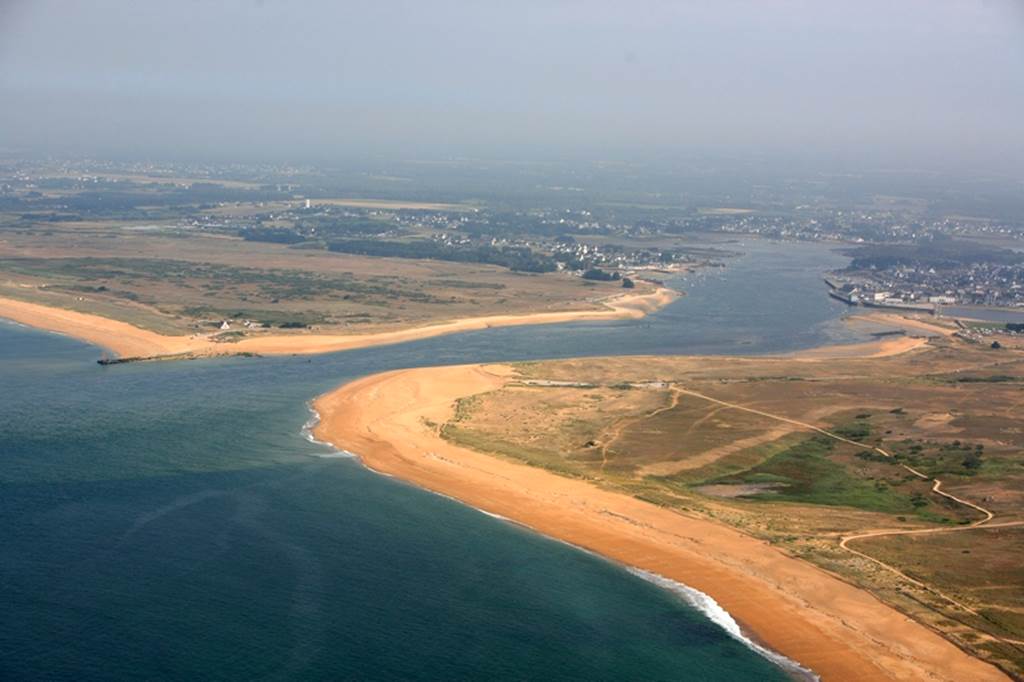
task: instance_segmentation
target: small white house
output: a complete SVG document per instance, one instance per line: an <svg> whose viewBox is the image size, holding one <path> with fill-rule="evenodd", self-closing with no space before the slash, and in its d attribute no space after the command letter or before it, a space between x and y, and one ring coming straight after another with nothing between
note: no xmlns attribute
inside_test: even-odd
<svg viewBox="0 0 1024 682"><path fill-rule="evenodd" d="M230 329L230 325L228 321L225 320L221 322L220 329L223 330L228 330Z"/></svg>

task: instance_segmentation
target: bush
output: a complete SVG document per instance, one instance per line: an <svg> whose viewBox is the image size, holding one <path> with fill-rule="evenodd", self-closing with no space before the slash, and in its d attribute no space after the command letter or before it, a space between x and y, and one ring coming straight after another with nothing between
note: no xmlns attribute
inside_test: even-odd
<svg viewBox="0 0 1024 682"><path fill-rule="evenodd" d="M587 270L582 275L583 279L597 281L611 281L616 278L610 273L595 267Z"/></svg>

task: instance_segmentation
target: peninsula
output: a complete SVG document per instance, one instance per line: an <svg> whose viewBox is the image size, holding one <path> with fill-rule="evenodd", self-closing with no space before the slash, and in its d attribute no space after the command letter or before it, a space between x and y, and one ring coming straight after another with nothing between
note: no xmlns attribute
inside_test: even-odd
<svg viewBox="0 0 1024 682"><path fill-rule="evenodd" d="M631 566L687 585L710 595L759 641L828 679L999 680L1007 676L977 654L1015 671L1015 633L987 622L984 614L1014 608L1016 598L935 572L946 561L990 564L1008 543L1018 543L1024 515L1000 494L995 513L975 503L994 483L988 468L1005 471L1014 443L989 441L983 456L970 444L940 445L941 431L931 428L953 394L958 394L958 433L971 434L981 424L1012 418L1012 410L982 410L984 397L1020 401L1014 389L1001 389L997 398L984 378L993 362L1014 377L1024 369L1020 355L994 357L942 337L926 347L921 339L900 338L775 358L623 358L399 370L357 380L315 400L317 438L358 455L367 466ZM909 566L884 543L955 536L960 530L972 532L973 556L922 547L911 554L935 553L930 566ZM862 533L878 527L896 529L888 533ZM955 366L961 376L945 381Z"/></svg>
<svg viewBox="0 0 1024 682"><path fill-rule="evenodd" d="M396 330L362 334L340 334L305 332L260 334L225 341L212 334L164 335L120 321L91 314L0 297L0 316L36 328L65 334L107 349L125 359L138 360L205 357L248 354L271 355L316 354L398 343L462 332L498 327L594 320L633 319L639 318L675 300L679 293L667 288L657 287L648 292L617 295L603 300L591 310L558 311L472 317Z"/></svg>

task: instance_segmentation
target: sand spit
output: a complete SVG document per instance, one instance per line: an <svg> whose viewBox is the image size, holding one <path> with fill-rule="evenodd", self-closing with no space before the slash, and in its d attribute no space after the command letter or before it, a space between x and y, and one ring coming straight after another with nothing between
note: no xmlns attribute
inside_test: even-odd
<svg viewBox="0 0 1024 682"><path fill-rule="evenodd" d="M850 358L880 358L898 355L925 347L929 341L922 337L905 337L901 336L860 343L825 346L798 351L784 357L790 357L794 359L811 361Z"/></svg>
<svg viewBox="0 0 1024 682"><path fill-rule="evenodd" d="M314 430L316 438L356 454L373 470L397 477L631 566L681 583L708 594L765 645L830 680L1006 680L997 669L966 654L945 639L860 590L803 561L789 557L769 545L713 521L687 516L590 483L452 445L438 436L437 426L452 417L455 399L501 388L515 373L509 366L474 365L393 371L354 381L314 401L321 420Z"/></svg>
<svg viewBox="0 0 1024 682"><path fill-rule="evenodd" d="M203 357L246 353L264 355L315 354L405 342L461 332L498 327L569 322L640 318L675 300L680 294L667 288L659 288L652 292L621 295L602 301L603 309L473 317L417 327L369 334L267 334L250 336L234 343L217 343L209 335L169 336L142 329L124 322L89 314L0 297L0 316L36 328L62 333L107 349L123 358L155 359L173 357Z"/></svg>
<svg viewBox="0 0 1024 682"><path fill-rule="evenodd" d="M847 319L853 321L859 321L896 327L903 327L921 333L938 336L950 336L956 332L956 327L946 326L920 319L914 316L897 313L877 312L848 315Z"/></svg>
<svg viewBox="0 0 1024 682"><path fill-rule="evenodd" d="M127 323L95 315L91 315L61 308L41 305L8 298L0 298L0 316L34 328L61 333L107 349L123 357L151 357L181 354L191 352L199 342L196 338L185 336L167 336L139 328Z"/></svg>

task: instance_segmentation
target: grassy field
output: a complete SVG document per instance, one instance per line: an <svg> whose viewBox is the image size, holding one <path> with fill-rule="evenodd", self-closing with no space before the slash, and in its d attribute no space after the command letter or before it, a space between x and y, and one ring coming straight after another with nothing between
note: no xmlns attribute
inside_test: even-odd
<svg viewBox="0 0 1024 682"><path fill-rule="evenodd" d="M586 281L561 273L530 274L511 270L507 263L453 262L407 258L386 258L327 251L328 241L354 237L375 239L380 235L429 243L432 238L448 235L437 215L472 217L480 206L467 202L434 201L414 193L408 197L331 195L322 185L305 185L291 178L257 181L247 178L191 177L163 172L72 172L65 168L44 166L29 183L16 173L0 200L0 296L106 316L168 335L207 331L227 320L246 334L259 334L263 328L368 333L486 315L601 309L600 299L619 293L621 283ZM286 243L242 240L262 237L260 230L304 235ZM304 208L308 194L313 208Z"/></svg>
<svg viewBox="0 0 1024 682"><path fill-rule="evenodd" d="M1024 526L987 529L983 527L963 533L894 536L864 540L857 547L885 561L896 563L909 575L970 605L974 613L959 613L951 626L973 647L984 651L991 657L1019 661L1021 653L1018 641L1024 639L1024 568L1019 559L1024 555Z"/></svg>
<svg viewBox="0 0 1024 682"><path fill-rule="evenodd" d="M923 351L889 358L824 360L712 358L614 358L525 363L518 366L522 379L500 390L467 400L441 432L454 442L628 492L643 499L723 521L841 575L1015 674L1024 673L1024 652L1016 642L1021 636L1020 571L1021 527L971 527L986 517L978 510L933 492L934 479L940 479L943 491L974 502L996 515L991 524L1024 521L1024 434L1018 415L1024 412L1024 351L998 350L942 339ZM877 529L939 531L920 535L889 535L850 541L850 550L839 547L840 538ZM875 558L895 570L882 569Z"/></svg>
<svg viewBox="0 0 1024 682"><path fill-rule="evenodd" d="M464 317L555 310L596 309L596 300L619 292L618 283L591 283L556 272L540 275L517 273L493 265L369 257L294 248L279 244L245 241L216 234L182 230L166 224L142 225L130 222L65 222L0 231L0 295L112 317L163 333L186 333L227 320L249 320L275 327L303 325L327 330L372 331Z"/></svg>

